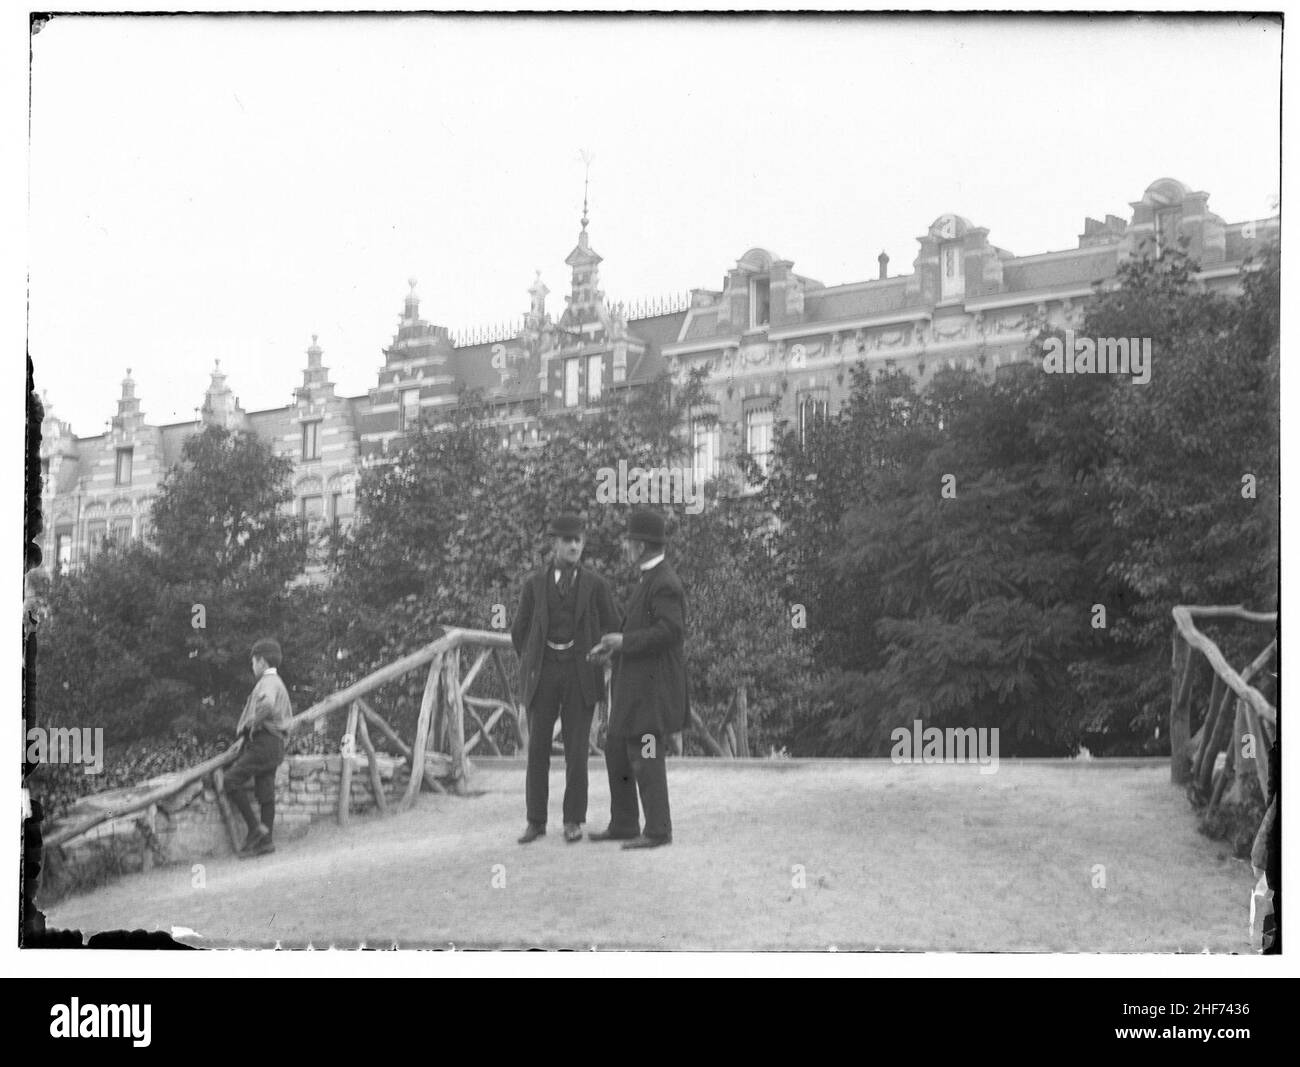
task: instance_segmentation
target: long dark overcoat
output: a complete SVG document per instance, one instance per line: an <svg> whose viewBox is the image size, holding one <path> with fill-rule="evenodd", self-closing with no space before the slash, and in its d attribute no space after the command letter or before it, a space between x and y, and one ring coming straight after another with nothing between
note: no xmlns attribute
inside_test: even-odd
<svg viewBox="0 0 1300 1067"><path fill-rule="evenodd" d="M683 729L689 720L689 693L684 651L686 632L686 604L683 586L669 563L665 559L643 575L628 604L622 624L623 644L621 652L614 656L613 691L608 736L634 738L651 731L663 737Z"/></svg>

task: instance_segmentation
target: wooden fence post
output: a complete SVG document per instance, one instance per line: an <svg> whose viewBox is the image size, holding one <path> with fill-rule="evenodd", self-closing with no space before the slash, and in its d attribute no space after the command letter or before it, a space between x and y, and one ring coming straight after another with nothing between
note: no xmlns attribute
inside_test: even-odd
<svg viewBox="0 0 1300 1067"><path fill-rule="evenodd" d="M410 775L406 792L401 805L403 809L410 808L418 794L425 769L425 755L432 713L437 702L445 655L440 653L432 661L423 696L417 726L415 743L412 748Z"/></svg>
<svg viewBox="0 0 1300 1067"><path fill-rule="evenodd" d="M446 691L449 698L447 710L450 730L449 746L452 763L453 784L456 792L464 796L468 791L468 765L465 754L464 713L460 682L460 648L449 651L446 668Z"/></svg>
<svg viewBox="0 0 1300 1067"><path fill-rule="evenodd" d="M344 826L348 824L350 812L350 791L353 772L352 760L354 755L359 709L354 701L350 708L341 746L340 791L337 819L339 825Z"/></svg>
<svg viewBox="0 0 1300 1067"><path fill-rule="evenodd" d="M751 758L751 752L748 733L748 713L747 686L742 685L737 689L736 700L736 736L738 744L737 755L743 758Z"/></svg>
<svg viewBox="0 0 1300 1067"><path fill-rule="evenodd" d="M357 720L358 734L363 748L366 753L369 767L369 777L377 808L381 815L387 813L387 802L377 762L377 753L369 734L368 726L364 715L360 715Z"/></svg>
<svg viewBox="0 0 1300 1067"><path fill-rule="evenodd" d="M237 835L236 826L230 804L224 792L224 777L221 767L216 767L210 775L216 798L216 802L230 841L232 852L238 853L240 846Z"/></svg>
<svg viewBox="0 0 1300 1067"><path fill-rule="evenodd" d="M1189 779L1191 770L1188 749L1190 730L1188 698L1192 671L1191 646L1176 632L1173 639L1171 674L1171 701L1169 723L1171 758L1171 782L1176 785L1184 785Z"/></svg>

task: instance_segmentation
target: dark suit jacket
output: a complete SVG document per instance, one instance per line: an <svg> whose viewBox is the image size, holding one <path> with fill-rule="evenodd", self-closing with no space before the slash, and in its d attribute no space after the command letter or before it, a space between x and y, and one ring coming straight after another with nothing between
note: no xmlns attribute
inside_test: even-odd
<svg viewBox="0 0 1300 1067"><path fill-rule="evenodd" d="M576 602L573 653L577 662L583 703L593 705L604 696L604 667L587 662L586 655L605 633L619 630L619 620L608 585L600 575L580 562L575 587ZM554 580L554 560L530 575L524 584L518 609L511 627L512 642L521 662L521 702L526 706L530 705L539 683L549 624L547 582Z"/></svg>
<svg viewBox="0 0 1300 1067"><path fill-rule="evenodd" d="M689 697L684 651L686 628L686 606L683 586L666 559L644 573L627 606L622 626L623 644L621 652L614 657L613 693L608 735L635 738L651 731L663 737L683 729L689 718Z"/></svg>

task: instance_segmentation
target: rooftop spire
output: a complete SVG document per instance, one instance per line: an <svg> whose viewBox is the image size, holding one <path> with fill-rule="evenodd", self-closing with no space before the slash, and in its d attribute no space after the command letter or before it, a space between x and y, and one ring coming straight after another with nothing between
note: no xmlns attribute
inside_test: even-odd
<svg viewBox="0 0 1300 1067"><path fill-rule="evenodd" d="M419 318L419 300L416 292L417 280L414 276L408 278L409 291L405 299L404 315L404 319L409 322L413 322Z"/></svg>
<svg viewBox="0 0 1300 1067"><path fill-rule="evenodd" d="M580 151L580 157L584 163L584 192L583 211L581 219L581 231L579 241L581 247L585 248L587 244L587 228L589 221L588 201L590 165L594 156L584 149Z"/></svg>

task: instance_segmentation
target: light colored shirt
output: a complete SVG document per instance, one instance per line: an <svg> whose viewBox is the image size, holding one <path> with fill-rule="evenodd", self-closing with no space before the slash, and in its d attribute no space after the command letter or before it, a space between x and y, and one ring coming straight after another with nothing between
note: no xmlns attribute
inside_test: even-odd
<svg viewBox="0 0 1300 1067"><path fill-rule="evenodd" d="M643 572L651 569L664 559L665 553L661 552L649 560L648 560L640 564L640 568Z"/></svg>
<svg viewBox="0 0 1300 1067"><path fill-rule="evenodd" d="M286 688L276 669L268 667L259 678L246 702L236 728L237 734L247 726L251 731L262 728L282 739L287 735L293 715L291 702Z"/></svg>

